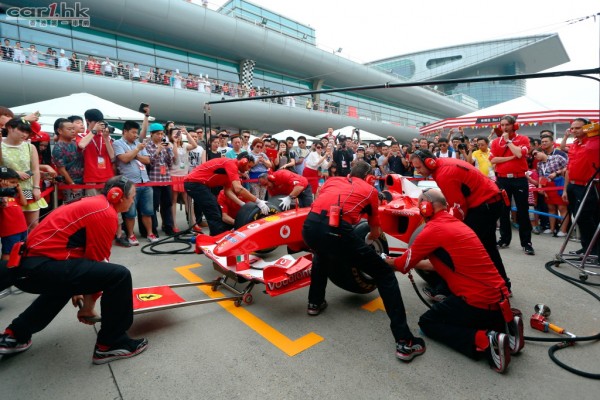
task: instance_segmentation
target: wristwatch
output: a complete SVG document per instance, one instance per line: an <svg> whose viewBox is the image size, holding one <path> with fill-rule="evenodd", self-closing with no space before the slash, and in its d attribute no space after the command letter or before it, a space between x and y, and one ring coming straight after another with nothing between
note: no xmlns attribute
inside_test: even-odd
<svg viewBox="0 0 600 400"><path fill-rule="evenodd" d="M507 144L514 142L513 141L509 139L509 140L506 141Z"/></svg>

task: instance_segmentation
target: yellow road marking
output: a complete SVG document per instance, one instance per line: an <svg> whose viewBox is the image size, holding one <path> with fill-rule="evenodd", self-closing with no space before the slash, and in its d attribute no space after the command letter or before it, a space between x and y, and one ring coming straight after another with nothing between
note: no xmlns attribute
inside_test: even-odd
<svg viewBox="0 0 600 400"><path fill-rule="evenodd" d="M251 313L246 308L240 307L235 307L233 301L223 301L217 303L222 307L249 327L265 338L269 342L289 356L294 356L324 340L324 338L313 332L311 332L295 340L290 339L274 328ZM205 282L190 270L202 265L197 263L175 268L174 269L190 282ZM211 298L215 298L224 296L224 294L218 291L213 291L209 286L199 286L198 288Z"/></svg>
<svg viewBox="0 0 600 400"><path fill-rule="evenodd" d="M372 312L379 311L377 310L385 311L385 310L381 297L377 297L377 298L365 304L360 308L362 308L368 311Z"/></svg>

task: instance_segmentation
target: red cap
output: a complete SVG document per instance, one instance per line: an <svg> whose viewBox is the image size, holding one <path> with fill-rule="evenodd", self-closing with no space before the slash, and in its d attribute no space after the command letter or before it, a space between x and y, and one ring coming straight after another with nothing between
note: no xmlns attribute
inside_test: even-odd
<svg viewBox="0 0 600 400"><path fill-rule="evenodd" d="M40 131L37 133L33 133L30 138L31 140L31 142L48 142L50 141L50 137L48 133Z"/></svg>

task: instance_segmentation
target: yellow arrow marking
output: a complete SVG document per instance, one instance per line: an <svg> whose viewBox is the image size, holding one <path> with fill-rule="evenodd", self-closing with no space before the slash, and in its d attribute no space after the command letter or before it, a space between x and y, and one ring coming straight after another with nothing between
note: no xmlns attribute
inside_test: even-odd
<svg viewBox="0 0 600 400"><path fill-rule="evenodd" d="M381 297L377 297L377 298L365 304L360 308L362 308L368 311L372 312L379 311L377 310L385 311L385 310Z"/></svg>
<svg viewBox="0 0 600 400"><path fill-rule="evenodd" d="M295 340L290 339L274 328L251 313L247 309L240 307L236 307L232 301L217 302L222 307L249 327L254 330L272 344L289 356L294 356L324 340L324 338L313 332L311 332ZM190 282L205 282L190 270L202 265L198 263L175 268L175 270ZM206 286L199 286L198 288L211 298L223 297L225 295L217 290L213 292L211 288Z"/></svg>

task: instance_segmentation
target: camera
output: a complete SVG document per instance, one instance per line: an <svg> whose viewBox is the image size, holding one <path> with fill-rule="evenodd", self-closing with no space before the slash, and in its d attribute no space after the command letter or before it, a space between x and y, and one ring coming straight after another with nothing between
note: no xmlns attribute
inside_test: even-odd
<svg viewBox="0 0 600 400"><path fill-rule="evenodd" d="M115 130L115 127L110 125L109 124L108 129L110 134L114 134Z"/></svg>
<svg viewBox="0 0 600 400"><path fill-rule="evenodd" d="M6 188L0 188L0 197L15 197L17 194L17 189L12 187L8 187Z"/></svg>
<svg viewBox="0 0 600 400"><path fill-rule="evenodd" d="M162 137L161 141L163 146L169 145L168 144L167 139L166 137Z"/></svg>
<svg viewBox="0 0 600 400"><path fill-rule="evenodd" d="M465 152L468 148L467 144L461 143L457 145L459 151L460 150L465 150Z"/></svg>
<svg viewBox="0 0 600 400"><path fill-rule="evenodd" d="M54 178L55 182L60 183L64 183L65 181L65 180L64 176L58 175Z"/></svg>

